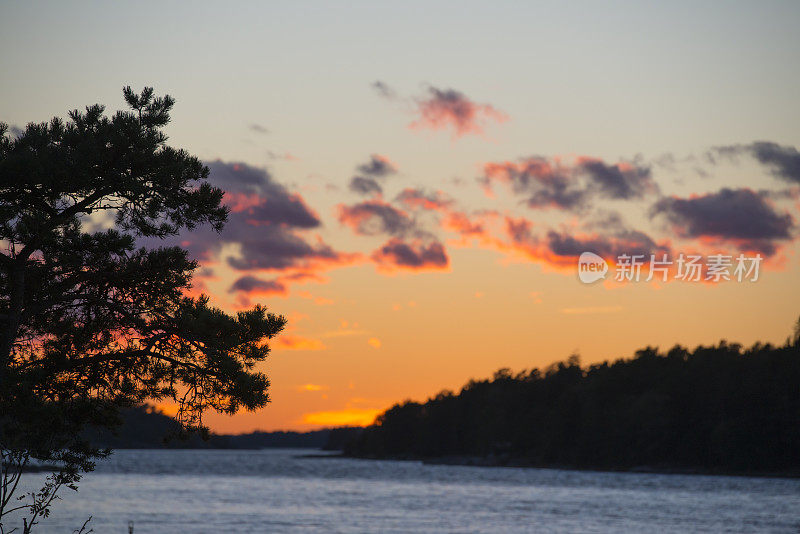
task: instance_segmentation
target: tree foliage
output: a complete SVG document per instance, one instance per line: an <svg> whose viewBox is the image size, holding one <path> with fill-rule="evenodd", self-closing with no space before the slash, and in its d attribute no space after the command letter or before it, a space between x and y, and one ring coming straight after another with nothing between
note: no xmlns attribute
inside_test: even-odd
<svg viewBox="0 0 800 534"><path fill-rule="evenodd" d="M759 344L747 349L727 343L690 350L677 346L664 353L652 348L639 350L633 358L581 367L575 357L547 368L515 373L500 369L491 380L470 381L458 394L445 391L423 403L408 401L391 407L346 448L351 455L420 457L465 456L493 457L498 463L546 466L566 466L610 469L643 466L730 471L800 472L800 343L792 341L781 347Z"/></svg>
<svg viewBox="0 0 800 534"><path fill-rule="evenodd" d="M179 247L142 246L205 223L220 231L229 213L221 203L224 192L208 183L208 169L196 157L167 145L164 131L174 99L156 96L150 87L137 94L127 87L122 91L129 109L107 116L99 104L69 113L69 120L54 118L48 123L31 124L16 138L7 134L7 125L0 124L0 276L0 442L6 466L28 457L61 465L53 480L54 485L72 484L92 466L91 459L104 454L81 440L80 431L88 425L109 426L116 422L118 409L151 400L172 400L179 405L178 419L185 429L203 429L201 413L208 408L227 413L263 407L268 401L268 378L255 367L270 353L266 340L281 332L286 320L259 306L232 316L210 305L208 297L186 297L197 264ZM9 509L6 501L0 501L0 514Z"/></svg>

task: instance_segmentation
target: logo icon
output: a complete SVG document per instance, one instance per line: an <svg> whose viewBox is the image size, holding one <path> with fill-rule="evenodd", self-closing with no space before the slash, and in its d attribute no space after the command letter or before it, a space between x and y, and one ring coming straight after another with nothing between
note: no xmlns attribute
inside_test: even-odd
<svg viewBox="0 0 800 534"><path fill-rule="evenodd" d="M583 252L580 256L578 262L578 274L580 281L586 284L592 283L604 278L608 271L608 264L603 258L598 255L591 252Z"/></svg>

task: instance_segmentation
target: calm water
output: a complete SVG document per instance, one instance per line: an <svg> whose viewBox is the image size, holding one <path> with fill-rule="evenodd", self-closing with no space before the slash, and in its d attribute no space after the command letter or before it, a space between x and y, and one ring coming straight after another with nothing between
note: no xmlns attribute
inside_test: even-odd
<svg viewBox="0 0 800 534"><path fill-rule="evenodd" d="M120 450L85 478L77 494L66 489L51 518L41 523L39 533L69 533L92 514L95 533L127 533L127 521L135 521L135 534L159 533L376 532L404 533L417 532L679 532L800 532L800 480L733 477L600 473L537 469L436 466L407 462L298 457L313 451L280 449L258 451Z"/></svg>

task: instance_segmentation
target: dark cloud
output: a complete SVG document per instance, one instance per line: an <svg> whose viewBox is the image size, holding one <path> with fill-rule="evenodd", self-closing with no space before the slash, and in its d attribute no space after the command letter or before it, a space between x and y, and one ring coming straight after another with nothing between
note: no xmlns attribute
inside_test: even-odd
<svg viewBox="0 0 800 534"><path fill-rule="evenodd" d="M214 161L207 164L210 170L209 182L225 191L223 201L230 209L228 221L221 232L217 233L206 227L183 233L172 241L188 249L193 258L208 260L221 251L225 245L237 245L239 256L226 258L227 263L237 270L312 271L354 261L355 255L338 252L318 239L310 240L303 232L321 227L320 219L306 204L301 196L288 190L274 179L267 171L241 163ZM166 244L161 242L154 245Z"/></svg>
<svg viewBox="0 0 800 534"><path fill-rule="evenodd" d="M316 214L310 210L303 200L299 196L293 195L285 198L269 196L260 198L260 203L245 210L245 214L248 218L248 223L254 226L269 225L285 225L296 228L315 228L321 225Z"/></svg>
<svg viewBox="0 0 800 534"><path fill-rule="evenodd" d="M513 242L517 244L526 243L532 243L536 241L532 233L533 223L525 218L518 218L506 217L505 221L506 225L506 232Z"/></svg>
<svg viewBox="0 0 800 534"><path fill-rule="evenodd" d="M385 156L378 154L371 154L369 161L356 167L356 169L359 174L352 177L349 185L349 189L354 192L365 195L370 194L382 194L383 190L381 185L378 180L382 180L389 176L397 173L397 169L394 163Z"/></svg>
<svg viewBox="0 0 800 534"><path fill-rule="evenodd" d="M614 259L623 254L633 256L638 254L648 259L651 254L664 253L666 249L660 246L645 233L634 230L628 230L612 235L602 235L587 237L576 237L565 232L548 231L547 236L547 245L550 251L557 256L573 258L577 257L584 252L592 252L606 259Z"/></svg>
<svg viewBox="0 0 800 534"><path fill-rule="evenodd" d="M227 262L234 268L240 270L286 270L292 268L305 268L328 264L346 263L347 255L341 254L329 246L323 243L310 243L302 236L280 227L270 227L258 228L243 226L241 235L236 236L223 234L222 238L231 242L240 244L241 250L241 257L228 257Z"/></svg>
<svg viewBox="0 0 800 534"><path fill-rule="evenodd" d="M260 293L258 294L282 294L286 293L287 289L285 285L279 281L275 280L262 280L252 276L248 275L238 278L230 288L228 292Z"/></svg>
<svg viewBox="0 0 800 534"><path fill-rule="evenodd" d="M569 211L582 211L591 205L593 198L602 198L614 200L630 200L643 198L647 193L656 192L658 188L652 178L649 167L638 164L625 162L614 164L608 164L595 158L579 157L574 164L564 163L557 159L552 160L538 155L513 162L488 163L484 165L484 175L478 180L489 192L494 182L506 183L514 194L527 197L526 202L528 206L534 209L552 208Z"/></svg>
<svg viewBox="0 0 800 534"><path fill-rule="evenodd" d="M384 81L377 80L371 84L372 89L380 96L391 100L397 98L396 92L388 85Z"/></svg>
<svg viewBox="0 0 800 534"><path fill-rule="evenodd" d="M373 177L383 178L396 173L398 168L385 156L378 154L371 154L368 162L360 165L357 167L357 171L362 174Z"/></svg>
<svg viewBox="0 0 800 534"><path fill-rule="evenodd" d="M226 163L218 160L207 164L211 172L209 180L212 184L222 188L226 193L225 203L232 209L231 219L244 218L249 226L282 225L295 228L315 228L320 226L319 218L305 203L300 196L289 192L282 184L277 183L267 171L241 163Z"/></svg>
<svg viewBox="0 0 800 534"><path fill-rule="evenodd" d="M568 169L563 169L558 165L542 157L535 156L516 162L488 163L484 167L484 176L479 180L487 190L491 188L491 184L495 181L504 182L509 186L514 194L527 197L526 204L533 209L552 208L577 211L583 209L587 203L587 192L585 188L581 188Z"/></svg>
<svg viewBox="0 0 800 534"><path fill-rule="evenodd" d="M251 166L245 163L229 162L224 162L219 159L206 163L211 173L209 179L214 184L229 193L257 193L280 192L286 194L284 186L275 182L269 172L264 169Z"/></svg>
<svg viewBox="0 0 800 534"><path fill-rule="evenodd" d="M774 175L785 180L796 183L800 183L800 153L795 147L789 146L782 146L772 142L755 142L750 145L750 149L753 155L760 163L771 166Z"/></svg>
<svg viewBox="0 0 800 534"><path fill-rule="evenodd" d="M578 165L589 179L591 186L596 188L602 197L618 200L640 199L648 192L655 192L655 184L652 179L649 167L624 163L609 165L600 160L585 158L580 161Z"/></svg>
<svg viewBox="0 0 800 534"><path fill-rule="evenodd" d="M553 181L533 192L526 202L529 207L534 209L550 207L567 210L582 210L587 204L587 192L576 189L568 184L560 181Z"/></svg>
<svg viewBox="0 0 800 534"><path fill-rule="evenodd" d="M259 124L255 123L251 123L248 125L248 129L254 132L261 134L265 134L269 133L269 130L265 127Z"/></svg>
<svg viewBox="0 0 800 534"><path fill-rule="evenodd" d="M674 231L682 238L709 238L735 243L740 249L759 251L772 256L777 250L776 240L790 240L793 223L790 214L780 214L766 201L767 195L763 192L756 192L749 189L732 189L724 188L718 192L689 198L664 197L651 208L651 217L662 216L674 226Z"/></svg>
<svg viewBox="0 0 800 534"><path fill-rule="evenodd" d="M586 220L583 226L588 229L598 231L614 232L615 231L623 231L626 227L625 223L622 216L618 211L604 210L596 210L591 217Z"/></svg>
<svg viewBox="0 0 800 534"><path fill-rule="evenodd" d="M353 176L349 185L349 189L354 192L364 195L381 195L383 191L382 187L375 179L361 176Z"/></svg>
<svg viewBox="0 0 800 534"><path fill-rule="evenodd" d="M740 155L749 155L760 163L769 167L773 175L780 179L796 184L800 182L800 153L795 147L766 141L757 141L752 143L721 146L715 147L705 154L707 161L713 164L717 163L717 156L735 158Z"/></svg>
<svg viewBox="0 0 800 534"><path fill-rule="evenodd" d="M446 269L449 264L449 258L443 245L436 241L426 244L418 242L409 243L393 238L373 253L372 258L382 269L387 270L403 269L410 270L437 270Z"/></svg>

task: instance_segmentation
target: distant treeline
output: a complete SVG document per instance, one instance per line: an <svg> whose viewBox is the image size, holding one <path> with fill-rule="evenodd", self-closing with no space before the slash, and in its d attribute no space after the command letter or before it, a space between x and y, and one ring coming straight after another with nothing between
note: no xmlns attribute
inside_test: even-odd
<svg viewBox="0 0 800 534"><path fill-rule="evenodd" d="M257 449L274 447L297 448L313 448L334 447L340 449L343 445L343 436L348 435L349 428L323 429L305 432L288 431L256 432L245 434L212 434L205 440L196 434L188 435L181 433L178 423L170 417L159 412L151 406L146 405L123 410L121 424L113 430L104 429L87 432L92 444L100 447L137 449L150 448L211 448L234 449Z"/></svg>
<svg viewBox="0 0 800 534"><path fill-rule="evenodd" d="M429 458L485 458L490 465L521 465L611 469L625 469L647 466L656 469L692 469L722 472L767 472L800 473L800 344L792 341L781 347L759 344L747 349L723 342L718 345L690 350L677 346L664 354L652 348L637 351L634 358L582 367L576 356L547 368L513 374L507 369L498 370L491 380L470 381L457 395L446 390L424 403L406 401L387 410L375 423L345 445L346 454L362 457Z"/></svg>

